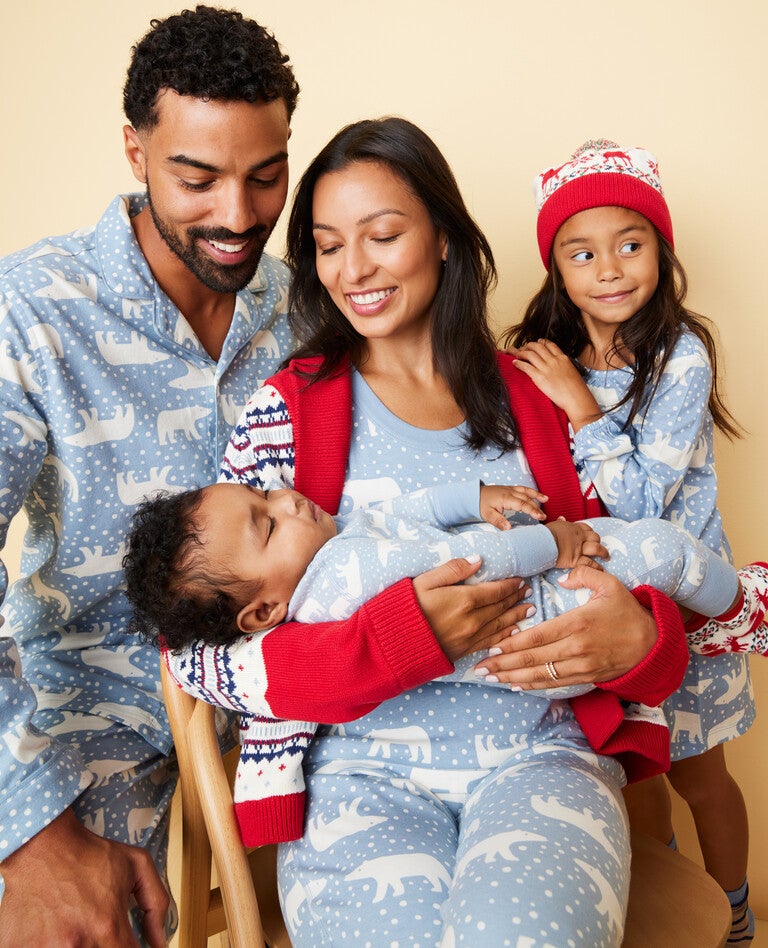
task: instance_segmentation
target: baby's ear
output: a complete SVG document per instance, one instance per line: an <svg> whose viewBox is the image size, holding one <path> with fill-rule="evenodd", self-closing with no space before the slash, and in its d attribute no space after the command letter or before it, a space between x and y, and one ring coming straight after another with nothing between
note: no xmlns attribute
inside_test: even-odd
<svg viewBox="0 0 768 948"><path fill-rule="evenodd" d="M267 603L260 599L256 599L242 608L238 614L237 619L238 628L245 634L269 630L283 621L287 613L287 603L283 602L273 603Z"/></svg>

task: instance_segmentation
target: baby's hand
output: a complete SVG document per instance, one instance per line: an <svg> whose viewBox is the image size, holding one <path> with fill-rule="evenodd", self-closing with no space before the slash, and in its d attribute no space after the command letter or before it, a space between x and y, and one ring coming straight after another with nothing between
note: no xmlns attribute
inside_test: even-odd
<svg viewBox="0 0 768 948"><path fill-rule="evenodd" d="M511 525L504 515L504 510L512 510L527 513L537 520L545 520L545 515L539 505L548 499L547 496L534 489L522 486L481 485L480 492L480 512L482 519L502 530L510 529Z"/></svg>
<svg viewBox="0 0 768 948"><path fill-rule="evenodd" d="M555 566L562 568L572 568L582 564L602 571L603 567L591 558L596 556L606 560L610 558L608 551L602 544L600 537L588 524L581 522L570 523L562 517L555 521L545 524L552 533L558 546L558 556Z"/></svg>

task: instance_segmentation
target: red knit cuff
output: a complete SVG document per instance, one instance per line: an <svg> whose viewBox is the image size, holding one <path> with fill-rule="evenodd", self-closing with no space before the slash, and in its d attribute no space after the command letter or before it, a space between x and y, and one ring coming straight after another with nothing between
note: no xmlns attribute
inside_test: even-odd
<svg viewBox="0 0 768 948"><path fill-rule="evenodd" d="M365 621L370 623L385 659L397 678L403 690L411 689L435 678L450 673L454 667L442 651L418 604L411 579L404 579L383 592L363 606L359 613L365 613Z"/></svg>
<svg viewBox="0 0 768 948"><path fill-rule="evenodd" d="M668 728L648 721L633 721L625 720L617 731L606 743L602 752L617 759L622 764L629 784L668 772L670 764L670 736Z"/></svg>
<svg viewBox="0 0 768 948"><path fill-rule="evenodd" d="M300 838L303 834L303 828L305 804L305 792L281 796L277 796L259 800L247 800L235 804L235 810L243 844L250 847L291 841Z"/></svg>
<svg viewBox="0 0 768 948"><path fill-rule="evenodd" d="M642 661L623 675L609 681L597 683L597 687L614 693L625 700L656 706L660 704L680 687L689 661L689 651L681 617L677 606L664 594L649 586L640 586L631 592L642 605L651 610L658 630L658 637L652 649Z"/></svg>

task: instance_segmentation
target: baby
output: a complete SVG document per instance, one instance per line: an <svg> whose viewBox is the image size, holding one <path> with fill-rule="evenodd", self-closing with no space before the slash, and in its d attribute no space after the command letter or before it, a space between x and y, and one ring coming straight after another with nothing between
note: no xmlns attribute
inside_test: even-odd
<svg viewBox="0 0 768 948"><path fill-rule="evenodd" d="M603 569L592 557L604 559L605 568L631 589L646 583L666 593L681 606L716 621L687 620L690 646L700 652L739 651L764 652L768 647L768 632L762 623L768 603L768 568L759 563L738 571L676 525L656 518L627 523L610 517L572 524L563 520L512 527L504 513L513 509L541 521L541 494L530 488L481 485L472 481L422 490L334 518L303 496L289 489L265 492L246 485L225 483L146 501L136 513L125 560L128 596L135 610L134 630L178 652L197 639L220 645L244 634L265 631L291 618L308 623L346 618L381 590L406 577L412 577L453 557L481 557L484 565L471 581L520 575L529 578L535 610L529 623L542 621L584 602L584 591L563 589L558 583L559 571L583 563Z"/></svg>

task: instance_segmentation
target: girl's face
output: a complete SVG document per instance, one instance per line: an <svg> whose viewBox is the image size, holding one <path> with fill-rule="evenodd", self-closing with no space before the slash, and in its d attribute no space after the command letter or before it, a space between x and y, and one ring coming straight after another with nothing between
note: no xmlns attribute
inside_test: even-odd
<svg viewBox="0 0 768 948"><path fill-rule="evenodd" d="M569 298L580 310L592 342L602 339L612 339L615 328L629 319L651 299L658 285L659 271L659 249L657 235L651 223L637 212L623 208L606 206L588 209L569 218L558 231L553 246L555 263L561 275Z"/></svg>
<svg viewBox="0 0 768 948"><path fill-rule="evenodd" d="M432 306L440 280L441 264L447 253L447 240L435 227L426 208L398 176L384 164L366 161L352 164L340 171L326 174L317 181L313 198L313 229L316 246L317 275L335 304L357 332L367 340L388 338L419 339L428 338Z"/></svg>

